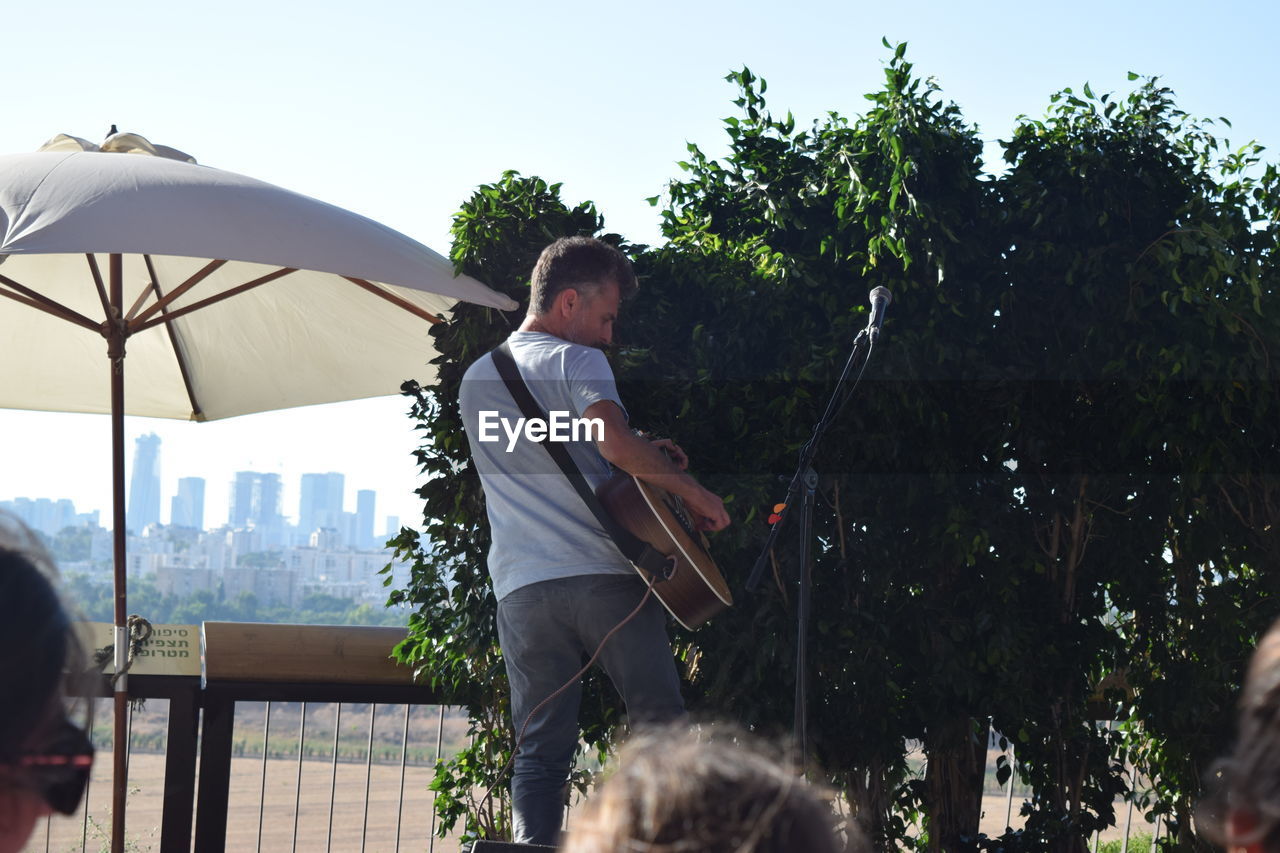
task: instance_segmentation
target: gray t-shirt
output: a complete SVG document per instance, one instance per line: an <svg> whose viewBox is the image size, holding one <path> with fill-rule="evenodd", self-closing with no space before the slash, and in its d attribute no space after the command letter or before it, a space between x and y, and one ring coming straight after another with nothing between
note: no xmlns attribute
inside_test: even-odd
<svg viewBox="0 0 1280 853"><path fill-rule="evenodd" d="M493 539L487 562L497 599L523 586L547 580L590 574L630 574L634 571L543 446L521 434L511 437L522 414L500 377L488 353L470 366L461 382L460 405L472 455L482 481ZM609 399L622 408L611 369L602 351L539 332L516 331L507 340L514 359L535 400L546 414L563 413L562 422L582 417L590 404ZM571 456L593 490L610 477L610 468L584 429L578 430L577 439L565 442ZM566 426L557 430L560 435L572 437L574 432Z"/></svg>

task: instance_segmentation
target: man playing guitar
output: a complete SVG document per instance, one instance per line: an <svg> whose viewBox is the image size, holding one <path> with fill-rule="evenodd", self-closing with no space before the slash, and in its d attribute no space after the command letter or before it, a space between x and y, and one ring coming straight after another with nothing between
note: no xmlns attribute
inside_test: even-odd
<svg viewBox="0 0 1280 853"><path fill-rule="evenodd" d="M646 585L538 441L494 436L481 423L518 422L522 415L488 353L468 368L461 385L460 405L473 459L481 477L492 534L488 565L498 603L499 638L510 683L513 720L518 732L533 709L567 683L609 632L637 608ZM632 433L608 363L600 348L609 345L622 298L639 289L630 261L615 247L589 237L558 239L543 251L533 271L528 315L507 342L519 372L542 411L599 421L603 434L566 442L568 453L593 489L609 478L611 464L682 499L702 530L720 530L730 524L722 500L686 474L688 459L671 440L649 441ZM554 845L562 823L566 782L577 743L580 684L575 682L532 718L516 755L512 785L515 841ZM654 598L604 646L599 661L624 700L631 725L679 718L685 711L660 603Z"/></svg>

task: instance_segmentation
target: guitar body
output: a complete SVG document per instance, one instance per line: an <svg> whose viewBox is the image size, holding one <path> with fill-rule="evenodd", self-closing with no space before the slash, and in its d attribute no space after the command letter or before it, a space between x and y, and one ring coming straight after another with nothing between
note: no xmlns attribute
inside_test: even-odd
<svg viewBox="0 0 1280 853"><path fill-rule="evenodd" d="M687 629L697 628L732 603L732 596L718 569L708 553L705 537L693 527L693 520L684 509L680 499L661 489L639 480L624 471L619 470L595 491L601 504L622 527L666 556L673 567L668 576L653 585L654 593L677 621ZM651 580L648 572L636 567L647 584Z"/></svg>

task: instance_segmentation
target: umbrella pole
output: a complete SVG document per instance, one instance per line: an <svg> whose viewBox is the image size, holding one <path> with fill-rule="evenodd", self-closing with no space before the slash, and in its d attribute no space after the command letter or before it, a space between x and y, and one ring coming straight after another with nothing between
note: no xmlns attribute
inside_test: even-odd
<svg viewBox="0 0 1280 853"><path fill-rule="evenodd" d="M107 321L108 349L111 377L111 429L113 484L114 635L114 678L113 782L111 853L123 853L125 845L125 811L127 794L128 738L127 714L128 710L127 677L126 671L129 643L127 623L126 554L127 531L126 526L124 468L124 362L127 327L124 318L121 254L110 254L109 261L110 315Z"/></svg>

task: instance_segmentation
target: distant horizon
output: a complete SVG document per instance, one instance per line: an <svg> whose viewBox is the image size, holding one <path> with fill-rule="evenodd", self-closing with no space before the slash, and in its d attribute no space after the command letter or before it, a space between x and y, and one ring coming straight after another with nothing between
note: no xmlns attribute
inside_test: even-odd
<svg viewBox="0 0 1280 853"><path fill-rule="evenodd" d="M69 501L75 516L98 514L100 527L110 530L111 512L95 507L83 508L76 503L76 498L65 496L52 496L52 494L16 494L8 497L0 496L0 506L21 501L50 501L55 503L61 501ZM167 497L161 488L160 499L160 526L173 526L172 498L177 496L177 489ZM208 532L230 526L230 516L220 524L209 524L206 500L205 525L201 530ZM279 517L290 526L298 527L297 515L284 511L283 506ZM296 476L299 481L308 474L341 474L346 478L344 471L304 471ZM374 520L399 519L399 516L391 512L384 514L375 509ZM202 476L179 476L178 480L191 479L207 484L208 480ZM249 473L256 474L271 474L275 471L253 471L249 469L242 469L233 474ZM375 497L374 507L378 506L376 499L379 489L357 489L357 492L373 492ZM347 507L347 501L343 499L343 507ZM352 512L343 508L342 512ZM230 507L228 506L228 517L230 514Z"/></svg>
<svg viewBox="0 0 1280 853"><path fill-rule="evenodd" d="M20 495L13 497L0 497L0 509L9 504L24 500L35 501L47 500L55 503L65 500L70 501L75 516L84 516L97 515L99 528L109 531L113 529L110 525L110 513L105 513L98 509L81 510L76 504L73 498L65 497ZM400 516L389 514L381 517L384 523L385 532L392 533L399 531ZM207 519L204 527L198 529L201 533L208 533L232 526L229 518L218 524L209 524ZM300 528L291 516L282 514L281 518L288 527ZM178 526L184 529L196 529L186 525L174 525L169 521L161 521L157 523L162 527ZM392 531L388 523L392 518L398 522L396 530ZM375 524L375 537L383 534ZM132 535L142 535L135 530ZM335 528L315 528L319 529L337 529Z"/></svg>

